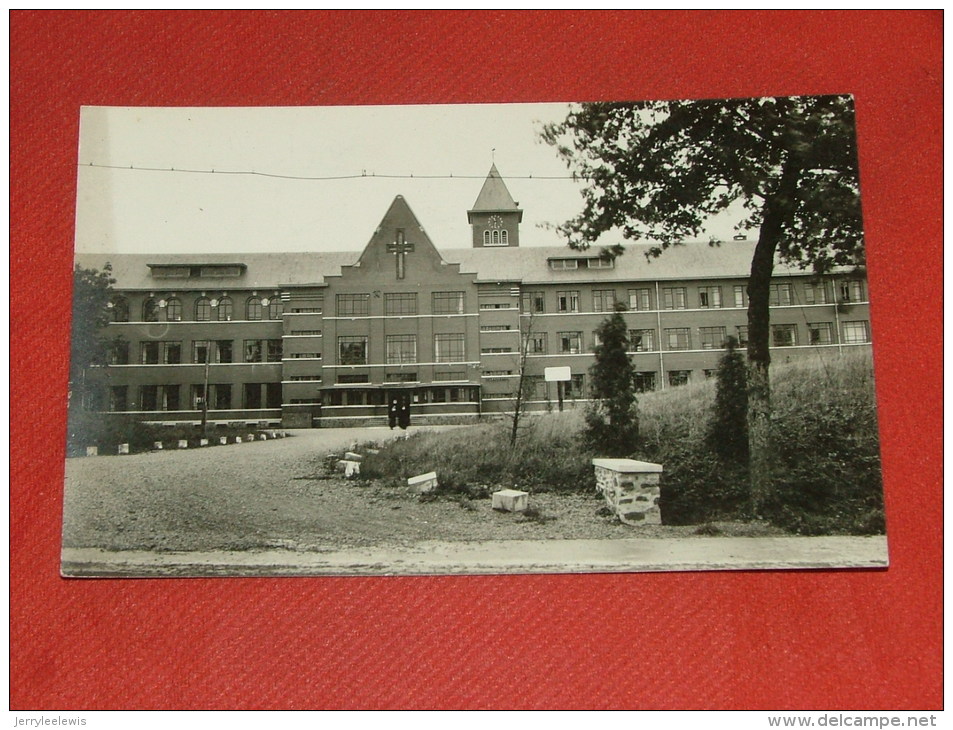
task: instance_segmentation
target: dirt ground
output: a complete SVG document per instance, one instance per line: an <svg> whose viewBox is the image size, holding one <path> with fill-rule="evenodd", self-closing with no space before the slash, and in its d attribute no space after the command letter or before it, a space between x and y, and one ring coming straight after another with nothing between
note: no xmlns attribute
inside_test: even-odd
<svg viewBox="0 0 953 730"><path fill-rule="evenodd" d="M695 528L655 527L630 528L605 515L597 495L531 494L531 504L540 514L535 518L491 510L489 499L473 500L444 498L424 503L408 488L385 488L377 484L324 476L323 455L344 449L356 442L381 441L400 435L385 428L300 430L281 440L133 455L68 459L66 466L63 547L94 547L109 550L184 551L271 549L322 551L375 546L406 546L429 540L446 541L596 539L693 535Z"/></svg>

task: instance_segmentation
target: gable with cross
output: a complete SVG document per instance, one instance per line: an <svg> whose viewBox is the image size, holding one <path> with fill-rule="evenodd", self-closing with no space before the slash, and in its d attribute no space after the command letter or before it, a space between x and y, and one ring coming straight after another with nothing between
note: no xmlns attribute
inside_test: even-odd
<svg viewBox="0 0 953 730"><path fill-rule="evenodd" d="M394 254L396 259L396 279L405 279L405 263L404 259L406 254L414 251L414 244L409 242L405 239L404 229L397 229L396 233L395 242L387 244L387 251Z"/></svg>

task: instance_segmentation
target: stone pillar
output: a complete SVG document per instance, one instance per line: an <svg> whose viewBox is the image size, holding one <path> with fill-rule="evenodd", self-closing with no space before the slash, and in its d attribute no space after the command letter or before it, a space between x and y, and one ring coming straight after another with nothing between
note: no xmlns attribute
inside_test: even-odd
<svg viewBox="0 0 953 730"><path fill-rule="evenodd" d="M603 495L609 508L616 514L623 523L631 525L661 524L660 509L658 505L660 494L660 478L663 471L662 465L653 463L627 459L595 458L592 462L595 469L596 487Z"/></svg>

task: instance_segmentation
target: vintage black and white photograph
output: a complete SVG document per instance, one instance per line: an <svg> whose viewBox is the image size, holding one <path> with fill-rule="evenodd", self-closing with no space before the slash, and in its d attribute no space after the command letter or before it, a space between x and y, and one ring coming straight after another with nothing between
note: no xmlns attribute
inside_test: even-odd
<svg viewBox="0 0 953 730"><path fill-rule="evenodd" d="M853 100L844 95L673 101L293 108L82 108L80 120L62 571L68 577L384 575L887 567L888 559L873 366L873 348Z"/></svg>

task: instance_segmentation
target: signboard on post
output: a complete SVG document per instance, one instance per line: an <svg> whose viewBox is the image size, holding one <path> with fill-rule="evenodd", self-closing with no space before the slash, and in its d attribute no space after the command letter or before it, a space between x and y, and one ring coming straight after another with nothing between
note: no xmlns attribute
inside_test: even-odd
<svg viewBox="0 0 953 730"><path fill-rule="evenodd" d="M557 390L559 411L563 412L563 382L571 381L571 368L568 366L560 366L558 367L548 367L544 369L544 377L546 382L557 382Z"/></svg>
<svg viewBox="0 0 953 730"><path fill-rule="evenodd" d="M568 366L562 366L558 367L546 367L544 370L544 377L546 382L554 382L567 381L571 380L571 368Z"/></svg>

